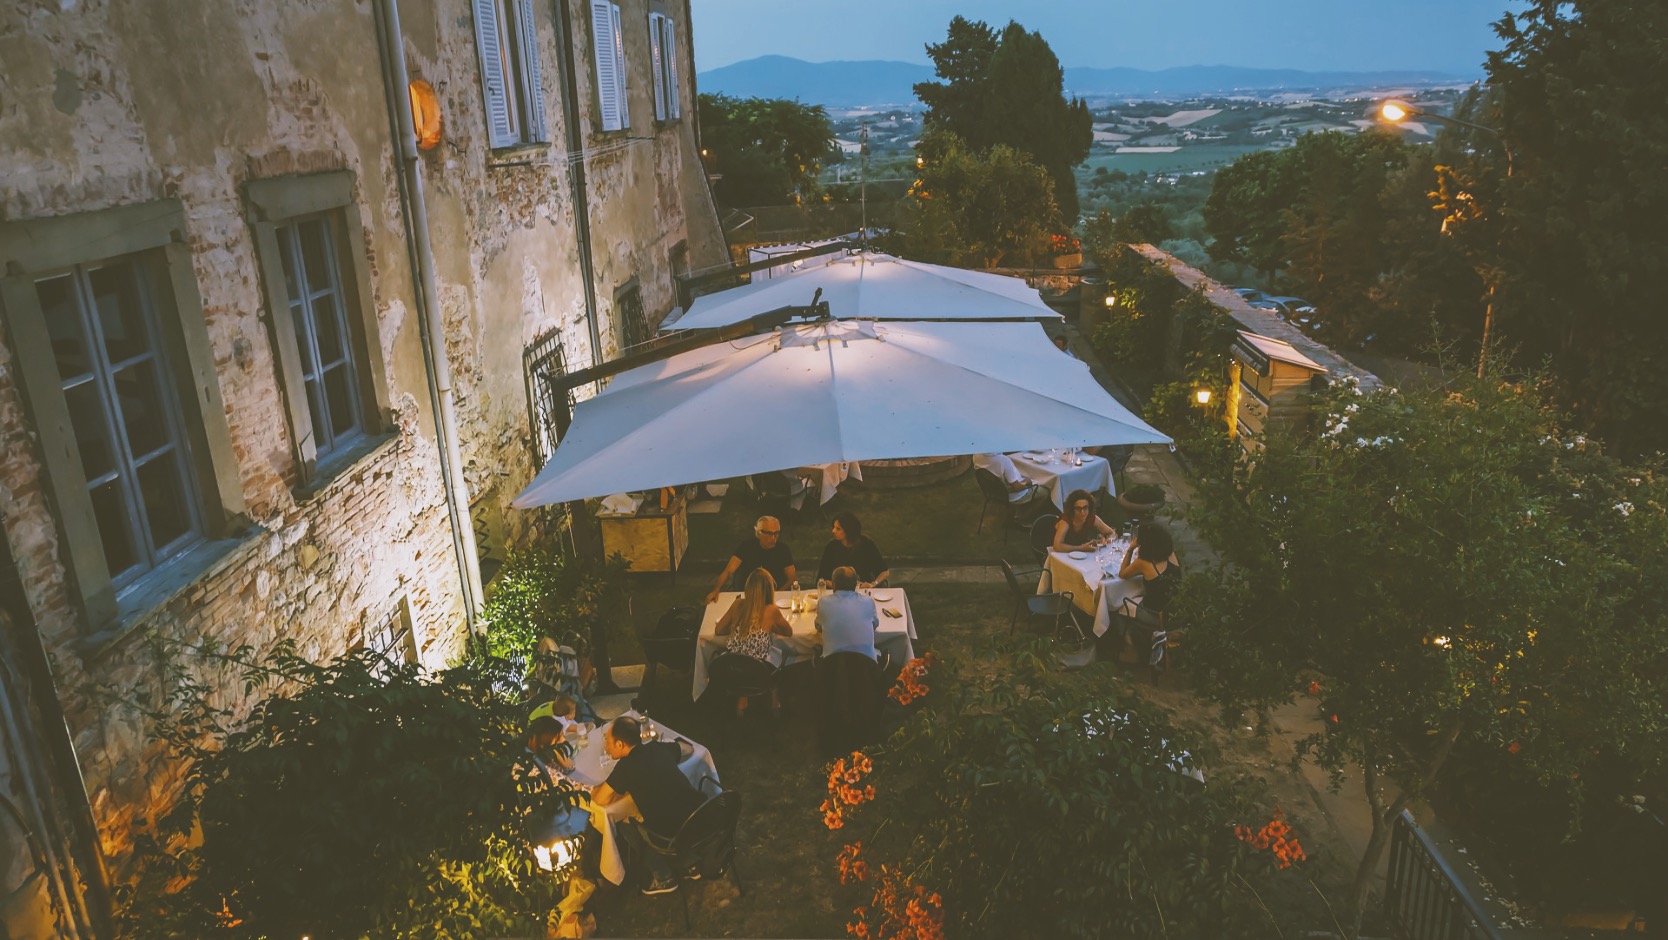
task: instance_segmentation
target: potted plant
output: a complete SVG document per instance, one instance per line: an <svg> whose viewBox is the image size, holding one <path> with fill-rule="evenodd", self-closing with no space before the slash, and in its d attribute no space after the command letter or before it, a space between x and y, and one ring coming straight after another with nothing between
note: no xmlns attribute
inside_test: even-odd
<svg viewBox="0 0 1668 940"><path fill-rule="evenodd" d="M1081 267L1083 263L1083 257L1079 240L1069 235L1061 234L1050 235L1050 244L1053 264L1055 268L1064 270Z"/></svg>
<svg viewBox="0 0 1668 940"><path fill-rule="evenodd" d="M1140 483L1129 487L1117 497L1120 506L1128 513L1138 516L1150 514L1162 506L1165 501L1165 494L1161 487L1150 483Z"/></svg>

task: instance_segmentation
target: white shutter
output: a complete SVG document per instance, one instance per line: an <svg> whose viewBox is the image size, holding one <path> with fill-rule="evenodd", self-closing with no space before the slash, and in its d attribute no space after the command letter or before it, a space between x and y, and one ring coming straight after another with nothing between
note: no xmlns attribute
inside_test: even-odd
<svg viewBox="0 0 1668 940"><path fill-rule="evenodd" d="M499 46L500 29L497 0L472 0L480 59L490 146L494 148L513 145L519 142L516 138L509 110L507 90L505 86L506 74Z"/></svg>
<svg viewBox="0 0 1668 940"><path fill-rule="evenodd" d="M543 106L542 75L538 50L537 33L533 0L515 0L520 24L519 34L524 75L528 130L527 141L548 141Z"/></svg>
<svg viewBox="0 0 1668 940"><path fill-rule="evenodd" d="M619 106L618 81L618 59L616 52L613 5L609 0L592 0L591 9L599 107L602 131L618 131L624 126Z"/></svg>
<svg viewBox="0 0 1668 940"><path fill-rule="evenodd" d="M663 32L661 44L662 52L665 62L667 111L670 118L676 119L681 117L681 91L678 78L678 59L679 47L676 40L676 30L674 21L670 17L662 16L661 21Z"/></svg>
<svg viewBox="0 0 1668 940"><path fill-rule="evenodd" d="M648 28L650 44L655 120L664 121L667 116L663 75L663 55L661 43L663 17L659 14L649 13Z"/></svg>
<svg viewBox="0 0 1668 940"><path fill-rule="evenodd" d="M621 28L621 9L619 5L610 3L613 29L613 44L615 52L615 93L621 128L630 128L630 123L626 62L624 52L624 37Z"/></svg>

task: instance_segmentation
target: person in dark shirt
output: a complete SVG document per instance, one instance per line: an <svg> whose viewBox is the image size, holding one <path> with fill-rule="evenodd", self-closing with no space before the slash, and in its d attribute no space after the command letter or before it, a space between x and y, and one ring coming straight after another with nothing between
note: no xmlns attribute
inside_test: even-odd
<svg viewBox="0 0 1668 940"><path fill-rule="evenodd" d="M818 568L818 581L831 581L835 568L850 567L856 571L859 582L870 584L884 584L889 578L889 567L873 540L864 536L861 521L854 513L843 511L835 514L832 525L832 538L825 547Z"/></svg>
<svg viewBox="0 0 1668 940"><path fill-rule="evenodd" d="M740 572L744 580L755 568L762 568L770 573L777 585L785 588L797 580L797 569L791 550L782 540L782 525L775 516L761 516L756 522L753 536L738 543L721 575L706 599L707 604L714 603L734 575Z"/></svg>
<svg viewBox="0 0 1668 940"><path fill-rule="evenodd" d="M681 748L674 742L642 742L640 723L629 715L614 719L605 734L606 753L617 762L607 780L593 789L592 798L596 804L607 806L626 796L632 797L643 818L643 826L662 843L669 842L704 800L680 768ZM676 890L677 882L665 857L640 844L652 877L651 883L643 889L645 894L658 894ZM621 827L639 840L643 836L632 827Z"/></svg>

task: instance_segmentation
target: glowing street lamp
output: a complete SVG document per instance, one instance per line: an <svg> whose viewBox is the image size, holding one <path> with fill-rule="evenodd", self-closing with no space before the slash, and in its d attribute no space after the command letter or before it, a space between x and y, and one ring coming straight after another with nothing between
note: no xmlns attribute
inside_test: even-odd
<svg viewBox="0 0 1668 940"><path fill-rule="evenodd" d="M1207 388L1198 388L1195 393L1195 398L1198 404L1202 406L1209 404L1212 396L1211 390Z"/></svg>

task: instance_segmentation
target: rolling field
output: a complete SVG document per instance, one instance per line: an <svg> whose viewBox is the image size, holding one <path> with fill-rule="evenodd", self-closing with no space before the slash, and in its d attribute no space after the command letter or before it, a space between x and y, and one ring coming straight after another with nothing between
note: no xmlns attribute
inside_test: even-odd
<svg viewBox="0 0 1668 940"><path fill-rule="evenodd" d="M1092 152L1088 159L1079 167L1079 173L1085 176L1092 174L1098 166L1133 174L1144 171L1149 174L1201 170L1213 170L1229 164L1242 155L1264 148L1252 146L1226 145L1200 145L1183 147L1171 153L1134 153L1116 154Z"/></svg>

